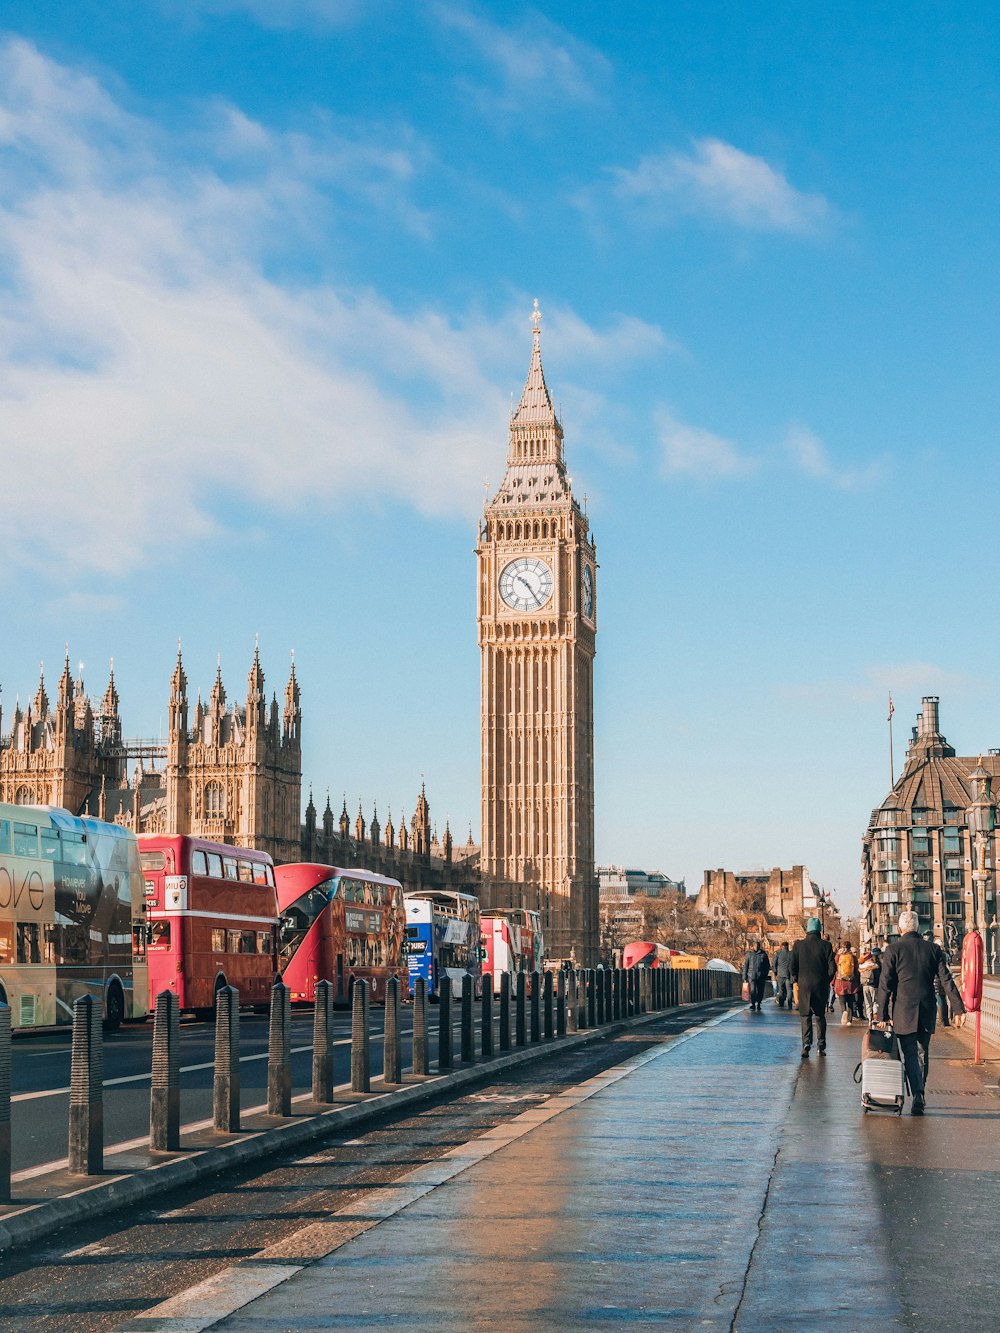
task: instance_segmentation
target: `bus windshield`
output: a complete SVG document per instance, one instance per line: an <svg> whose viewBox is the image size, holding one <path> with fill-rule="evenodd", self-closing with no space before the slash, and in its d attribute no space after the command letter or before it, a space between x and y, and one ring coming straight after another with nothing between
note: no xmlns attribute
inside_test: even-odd
<svg viewBox="0 0 1000 1333"><path fill-rule="evenodd" d="M282 911L280 922L278 947L279 967L283 969L291 960L308 931L321 915L328 904L333 882L326 881L309 890Z"/></svg>

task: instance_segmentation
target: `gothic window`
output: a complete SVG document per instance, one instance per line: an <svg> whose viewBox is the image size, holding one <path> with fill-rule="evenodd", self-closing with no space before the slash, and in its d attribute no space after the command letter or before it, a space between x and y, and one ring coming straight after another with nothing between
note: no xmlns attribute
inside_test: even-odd
<svg viewBox="0 0 1000 1333"><path fill-rule="evenodd" d="M30 787L22 786L15 791L14 802L15 805L30 805L35 803L34 793Z"/></svg>
<svg viewBox="0 0 1000 1333"><path fill-rule="evenodd" d="M264 787L262 791L261 800L262 825L265 830L269 828L270 814L270 793L268 788Z"/></svg>
<svg viewBox="0 0 1000 1333"><path fill-rule="evenodd" d="M205 789L205 818L210 819L217 819L225 816L225 797L222 785L217 782L209 782Z"/></svg>

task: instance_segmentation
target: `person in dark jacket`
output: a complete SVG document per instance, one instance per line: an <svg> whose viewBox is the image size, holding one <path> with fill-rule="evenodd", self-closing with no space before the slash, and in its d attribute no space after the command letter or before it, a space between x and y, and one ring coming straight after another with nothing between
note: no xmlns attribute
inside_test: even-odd
<svg viewBox="0 0 1000 1333"><path fill-rule="evenodd" d="M742 979L749 984L749 1009L760 1011L765 987L770 970L770 962L761 942L757 941L753 949L747 952L742 969Z"/></svg>
<svg viewBox="0 0 1000 1333"><path fill-rule="evenodd" d="M889 944L884 953L876 1006L878 1018L884 1022L890 1019L901 1049L912 1099L911 1115L924 1114L926 1077L929 1066L929 1047L936 1020L935 980L950 1003L954 1026L962 1026L965 1007L939 946L919 936L919 918L915 912L903 911L899 917L900 938Z"/></svg>
<svg viewBox="0 0 1000 1333"><path fill-rule="evenodd" d="M829 940L822 938L820 920L814 917L808 920L805 937L794 944L791 962L791 977L798 985L798 1008L801 1020L802 1038L802 1058L808 1058L813 1038L813 1018L817 1023L818 1054L826 1055L827 1020L826 1015L828 994L836 969L833 950Z"/></svg>
<svg viewBox="0 0 1000 1333"><path fill-rule="evenodd" d="M784 940L773 956L772 961L772 970L775 981L775 998L778 1006L792 1008L793 998L793 986L790 969L792 956L787 944Z"/></svg>

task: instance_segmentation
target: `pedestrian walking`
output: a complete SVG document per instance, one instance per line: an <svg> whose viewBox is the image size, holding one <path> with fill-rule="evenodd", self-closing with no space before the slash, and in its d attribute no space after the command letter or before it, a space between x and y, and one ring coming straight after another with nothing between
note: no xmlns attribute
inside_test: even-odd
<svg viewBox="0 0 1000 1333"><path fill-rule="evenodd" d="M951 1007L953 1026L963 1026L965 1006L939 946L919 935L919 919L915 911L900 912L898 921L900 937L889 944L884 953L876 1006L879 1019L883 1022L890 1021L902 1051L907 1080L912 1098L911 1114L918 1116L924 1114L926 1081L929 1070L929 1048L936 1021L935 979L939 983Z"/></svg>
<svg viewBox="0 0 1000 1333"><path fill-rule="evenodd" d="M808 1058L813 1039L815 1018L818 1053L824 1057L826 1053L827 1021L826 1012L828 991L836 970L832 947L829 941L821 937L821 926L818 918L812 917L807 922L805 937L795 942L792 952L791 975L798 988L798 1010L801 1018L802 1058Z"/></svg>
<svg viewBox="0 0 1000 1333"><path fill-rule="evenodd" d="M880 974L879 949L866 945L858 960L858 969L861 985L865 1019L870 1023L873 1016Z"/></svg>
<svg viewBox="0 0 1000 1333"><path fill-rule="evenodd" d="M834 981L834 990L841 1003L841 1025L850 1025L855 1014L855 998L860 995L860 984L857 958L854 954L851 943L847 940L836 957L836 975Z"/></svg>
<svg viewBox="0 0 1000 1333"><path fill-rule="evenodd" d="M742 980L747 983L749 991L749 1008L760 1012L765 987L770 970L769 958L759 939L752 949L748 951L745 957L742 970Z"/></svg>
<svg viewBox="0 0 1000 1333"><path fill-rule="evenodd" d="M793 984L791 976L791 951L788 946L787 942L783 941L772 957L772 971L774 978L776 1004L780 1007L792 1008L793 1000Z"/></svg>

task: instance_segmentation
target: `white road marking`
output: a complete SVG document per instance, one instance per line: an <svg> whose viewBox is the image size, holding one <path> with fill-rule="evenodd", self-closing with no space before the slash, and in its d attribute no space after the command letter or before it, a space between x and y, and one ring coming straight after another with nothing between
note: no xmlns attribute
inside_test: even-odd
<svg viewBox="0 0 1000 1333"><path fill-rule="evenodd" d="M440 1158L423 1165L330 1215L325 1221L312 1224L246 1260L226 1268L201 1283L135 1316L135 1323L122 1325L117 1333L202 1333L287 1281L309 1265L337 1251L359 1235L403 1211L406 1207L565 1111L574 1108L642 1066L669 1053L701 1033L729 1019L733 1010L675 1036L567 1091L547 1097L546 1101L474 1140L451 1149ZM308 1262L280 1264L276 1261L309 1250Z"/></svg>

